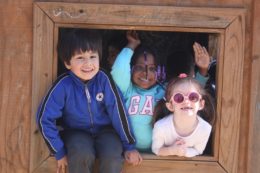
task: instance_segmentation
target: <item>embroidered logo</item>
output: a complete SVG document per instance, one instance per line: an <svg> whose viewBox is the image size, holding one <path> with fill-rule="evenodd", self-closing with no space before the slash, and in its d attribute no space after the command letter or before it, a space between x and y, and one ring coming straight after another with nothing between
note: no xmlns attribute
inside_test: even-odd
<svg viewBox="0 0 260 173"><path fill-rule="evenodd" d="M104 97L103 93L98 93L96 96L96 100L98 101L102 101Z"/></svg>

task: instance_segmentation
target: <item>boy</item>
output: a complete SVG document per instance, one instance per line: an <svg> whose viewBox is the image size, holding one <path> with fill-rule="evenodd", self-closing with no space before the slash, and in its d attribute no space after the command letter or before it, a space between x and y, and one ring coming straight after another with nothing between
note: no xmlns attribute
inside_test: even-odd
<svg viewBox="0 0 260 173"><path fill-rule="evenodd" d="M67 165L70 173L92 172L96 157L99 157L99 172L113 173L122 171L123 162L122 153L124 149L125 160L135 165L141 163L141 157L138 152L134 149L134 139L132 135L128 121L128 117L125 110L121 96L112 79L108 74L99 69L99 63L101 58L102 44L102 40L100 36L97 32L91 30L75 29L71 29L62 36L58 44L58 54L65 66L69 71L57 78L40 105L37 114L37 121L39 128L46 143L58 162L57 172L65 172ZM59 133L56 124L56 119L61 119L63 131Z"/></svg>

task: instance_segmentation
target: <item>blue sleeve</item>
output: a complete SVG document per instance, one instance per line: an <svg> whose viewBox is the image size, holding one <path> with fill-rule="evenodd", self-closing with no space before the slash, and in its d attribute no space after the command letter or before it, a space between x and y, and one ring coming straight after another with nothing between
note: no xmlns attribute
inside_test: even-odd
<svg viewBox="0 0 260 173"><path fill-rule="evenodd" d="M118 55L112 67L111 76L112 74L113 79L122 92L125 93L130 85L131 83L131 69L130 64L133 53L133 52L134 51L129 48L124 48Z"/></svg>
<svg viewBox="0 0 260 173"><path fill-rule="evenodd" d="M206 83L209 78L207 75L206 77L202 75L198 72L195 74L195 78L204 88L206 84Z"/></svg>
<svg viewBox="0 0 260 173"><path fill-rule="evenodd" d="M42 101L42 102L38 109L37 116L37 121L38 127L48 147L52 154L54 154L56 159L58 160L62 158L66 154L63 141L62 140L59 134L59 132L56 126L56 120L62 116L62 110L64 106L65 98L65 92L63 88L63 87L58 84L57 85L53 85L52 87Z"/></svg>
<svg viewBox="0 0 260 173"><path fill-rule="evenodd" d="M135 147L135 140L133 136L131 126L129 120L128 114L125 108L122 95L120 91L117 87L112 79L108 78L108 79L105 85L105 102L107 111L111 120L113 126L120 137L121 140L123 145L124 150L133 150Z"/></svg>

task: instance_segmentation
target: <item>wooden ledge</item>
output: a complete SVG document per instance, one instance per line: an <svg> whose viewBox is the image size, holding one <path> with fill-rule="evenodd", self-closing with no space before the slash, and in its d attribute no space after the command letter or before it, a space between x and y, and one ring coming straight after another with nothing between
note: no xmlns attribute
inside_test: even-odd
<svg viewBox="0 0 260 173"><path fill-rule="evenodd" d="M143 161L141 165L137 166L133 166L126 163L124 164L123 173L129 173L140 172L144 173L147 172L151 173L155 171L156 170L168 170L170 173L173 168L174 163L178 162L179 163L184 166L177 166L177 164L175 164L178 169L188 169L192 170L196 167L215 167L214 169L219 166L213 162L209 165L209 161L214 161L214 158L210 156L197 156L193 158L187 158L175 156L172 156L160 157L153 154L149 154L143 153L142 156L143 157ZM41 166L34 170L33 173L38 173L55 172L57 163L54 157L48 157L41 165ZM95 165L95 169L94 173L97 173L98 161ZM197 164L198 161L200 161L200 165Z"/></svg>

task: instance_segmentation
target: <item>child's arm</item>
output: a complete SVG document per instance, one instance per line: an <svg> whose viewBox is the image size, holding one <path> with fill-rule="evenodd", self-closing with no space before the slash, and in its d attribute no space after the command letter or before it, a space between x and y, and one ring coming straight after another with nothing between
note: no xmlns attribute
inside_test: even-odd
<svg viewBox="0 0 260 173"><path fill-rule="evenodd" d="M195 62L198 68L199 68L199 73L198 71L195 75L195 79L203 86L205 86L206 83L209 78L208 75L208 69L210 62L210 57L205 47L204 46L202 47L199 43L195 42L193 45L193 47L195 58Z"/></svg>
<svg viewBox="0 0 260 173"><path fill-rule="evenodd" d="M126 35L128 42L127 46L125 47L131 48L133 51L140 45L141 41L139 38L138 33L135 31L127 31L127 35Z"/></svg>
<svg viewBox="0 0 260 173"><path fill-rule="evenodd" d="M204 76L207 76L208 72L208 68L210 63L210 57L205 47L204 46L202 47L199 43L196 42L193 44L193 48L195 56L195 62L199 69L200 74Z"/></svg>
<svg viewBox="0 0 260 173"><path fill-rule="evenodd" d="M203 152L205 148L208 141L208 138L202 136L201 139L201 143L196 144L192 147L187 147L185 155L187 157L193 157L199 155L201 155Z"/></svg>
<svg viewBox="0 0 260 173"><path fill-rule="evenodd" d="M112 125L121 139L123 145L124 151L130 151L135 150L135 140L133 135L128 117L128 113L125 107L123 99L122 94L109 75L108 77L104 78L105 79L103 84L104 88L104 101L106 108L106 109L111 120Z"/></svg>
<svg viewBox="0 0 260 173"><path fill-rule="evenodd" d="M65 93L59 82L55 82L55 85L51 87L51 88L46 95L41 104L39 107L37 114L37 121L38 127L50 151L55 156L56 160L60 160L62 158L66 155L64 144L59 134L59 132L56 126L56 120L62 116L62 109L64 105L65 99Z"/></svg>
<svg viewBox="0 0 260 173"><path fill-rule="evenodd" d="M168 146L166 146L165 142L167 139L165 139L165 137L170 135L165 135L165 129L167 129L167 132L169 128L170 127L165 124L161 123L156 123L154 126L153 130L152 145L152 150L156 155L163 156L176 155L180 156L184 156L186 147L183 139L178 138L174 141L172 145ZM168 139L169 140L171 141L171 139Z"/></svg>
<svg viewBox="0 0 260 173"><path fill-rule="evenodd" d="M209 125L204 125L203 128L197 130L198 134L193 136L195 138L197 138L193 140L197 142L191 147L187 147L186 153L185 156L188 157L194 157L194 156L203 154L203 152L205 149L209 139L211 132L212 127L208 124Z"/></svg>
<svg viewBox="0 0 260 173"><path fill-rule="evenodd" d="M186 151L186 147L185 143L183 139L178 139L172 144L174 145L168 146L164 146L159 149L158 155L161 156L168 156L172 155L181 156L185 156Z"/></svg>
<svg viewBox="0 0 260 173"><path fill-rule="evenodd" d="M125 151L124 154L125 160L130 164L135 165L133 166L141 164L142 160L143 160L140 154L137 150L132 150L130 151Z"/></svg>
<svg viewBox="0 0 260 173"><path fill-rule="evenodd" d="M68 173L67 170L68 166L67 168L68 165L67 156L64 156L64 157L57 161L57 173Z"/></svg>
<svg viewBox="0 0 260 173"><path fill-rule="evenodd" d="M131 83L131 68L130 64L132 56L134 52L134 50L140 43L140 41L136 32L132 31L128 31L127 34L128 43L126 47L119 53L112 67L111 73L114 80L122 92L125 93L130 85Z"/></svg>

